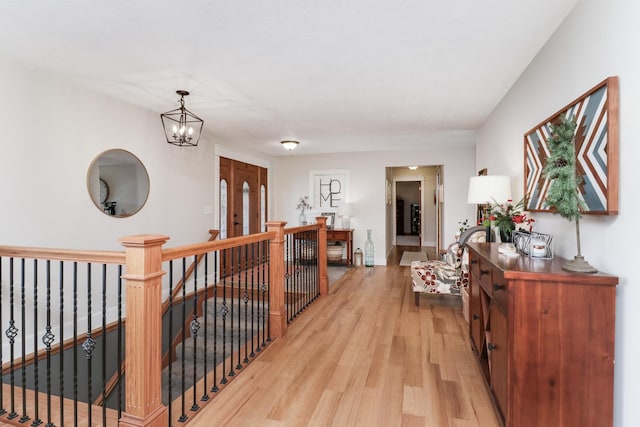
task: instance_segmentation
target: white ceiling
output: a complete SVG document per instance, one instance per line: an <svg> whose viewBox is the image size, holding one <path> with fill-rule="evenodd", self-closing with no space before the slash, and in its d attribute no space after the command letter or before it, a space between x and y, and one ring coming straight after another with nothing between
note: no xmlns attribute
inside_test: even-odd
<svg viewBox="0 0 640 427"><path fill-rule="evenodd" d="M186 107L204 119L209 141L226 145L243 144L270 155L290 155L278 143L284 139L297 139L302 143L292 154L414 148L445 144L471 144L475 132L578 0L540 0L523 2L511 0L218 0L214 1L118 0L3 1L0 7L0 55L56 73L92 89L159 113L178 107L176 89L189 90Z"/></svg>

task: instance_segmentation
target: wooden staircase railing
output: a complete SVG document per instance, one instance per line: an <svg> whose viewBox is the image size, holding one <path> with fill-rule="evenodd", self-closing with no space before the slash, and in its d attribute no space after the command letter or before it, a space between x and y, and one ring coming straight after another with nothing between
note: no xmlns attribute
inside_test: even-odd
<svg viewBox="0 0 640 427"><path fill-rule="evenodd" d="M119 421L119 426L168 426L167 406L162 403L161 391L162 349L162 314L167 309L162 300L163 262L186 257L196 257L192 272L196 267L199 257L206 253L264 241L269 244L269 323L271 338L278 338L286 335L287 323L284 296L284 250L285 222L273 221L267 223L268 232L235 238L212 241L216 236L212 233L210 241L174 248L162 249L170 238L160 235L137 235L120 238L125 252L53 250L30 248L0 247L0 257L20 257L49 260L82 261L100 264L124 264L124 274L126 298L125 358L126 362L125 409ZM297 228L318 228L318 263L321 295L327 295L328 283L326 268L326 226L324 217L317 217L317 224Z"/></svg>

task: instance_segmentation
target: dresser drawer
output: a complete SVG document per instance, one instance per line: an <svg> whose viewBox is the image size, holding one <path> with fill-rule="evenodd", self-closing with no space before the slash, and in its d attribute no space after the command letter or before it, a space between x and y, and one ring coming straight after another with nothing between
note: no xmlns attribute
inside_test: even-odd
<svg viewBox="0 0 640 427"><path fill-rule="evenodd" d="M482 258L480 258L478 264L478 276L477 276L480 286L484 289L487 294L491 295L493 294L492 277L493 269L492 265Z"/></svg>
<svg viewBox="0 0 640 427"><path fill-rule="evenodd" d="M480 279L479 278L479 265L480 259L478 255L473 251L469 251L469 271L471 275L475 276L476 280Z"/></svg>
<svg viewBox="0 0 640 427"><path fill-rule="evenodd" d="M492 296L496 306L500 308L503 313L507 314L508 302L508 295L509 291L508 282L504 278L502 271L494 268L491 275L492 279L491 287L493 292Z"/></svg>

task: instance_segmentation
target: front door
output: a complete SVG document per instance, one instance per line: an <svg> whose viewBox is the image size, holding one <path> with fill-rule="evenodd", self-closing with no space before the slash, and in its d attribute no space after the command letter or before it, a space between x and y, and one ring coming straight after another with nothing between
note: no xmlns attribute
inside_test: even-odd
<svg viewBox="0 0 640 427"><path fill-rule="evenodd" d="M236 237L263 232L266 219L266 206L267 194L266 169L257 166L226 158L220 157L220 226L222 238ZM235 252L233 256L233 264L238 265L238 260L243 266L246 259L245 254Z"/></svg>

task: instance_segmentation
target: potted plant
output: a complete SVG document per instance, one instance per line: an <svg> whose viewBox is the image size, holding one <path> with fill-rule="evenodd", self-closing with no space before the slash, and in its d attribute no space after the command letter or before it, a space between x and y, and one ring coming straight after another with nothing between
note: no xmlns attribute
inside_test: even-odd
<svg viewBox="0 0 640 427"><path fill-rule="evenodd" d="M568 114L559 117L557 122L551 125L551 135L548 141L550 155L543 171L545 175L551 182L546 198L547 205L566 219L575 221L576 229L577 253L573 260L569 261L562 266L564 270L576 272L593 273L598 271L587 262L581 254L579 221L585 206L584 201L579 197L578 188L582 180L576 173L576 157L574 139L576 124L575 120L569 119Z"/></svg>

